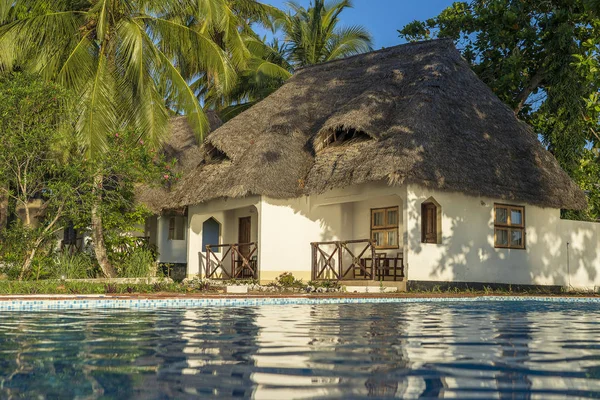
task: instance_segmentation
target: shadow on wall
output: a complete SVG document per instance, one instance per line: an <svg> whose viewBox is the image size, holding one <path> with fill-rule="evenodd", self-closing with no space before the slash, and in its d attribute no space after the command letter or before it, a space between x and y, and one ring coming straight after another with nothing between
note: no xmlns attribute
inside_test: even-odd
<svg viewBox="0 0 600 400"><path fill-rule="evenodd" d="M421 244L420 203L425 197L418 199L414 207L409 208L409 219L416 222L409 233L411 254L411 269L429 268L426 280L551 285L582 287L593 287L597 285L600 265L600 224L560 220L558 210L543 209L532 206L525 206L526 235L526 249L494 249L493 201L459 195L440 194L444 208L442 238L442 244ZM569 246L567 259L567 241Z"/></svg>

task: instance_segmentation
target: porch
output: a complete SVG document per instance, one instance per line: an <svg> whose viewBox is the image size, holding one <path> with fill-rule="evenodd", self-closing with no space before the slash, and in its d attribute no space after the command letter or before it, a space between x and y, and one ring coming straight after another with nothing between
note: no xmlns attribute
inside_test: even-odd
<svg viewBox="0 0 600 400"><path fill-rule="evenodd" d="M315 242L311 243L312 256L311 269L312 280L358 281L404 281L405 275L403 250L398 250L393 254L379 250L376 241L368 239L356 239L358 240Z"/></svg>
<svg viewBox="0 0 600 400"><path fill-rule="evenodd" d="M214 245L206 245L206 260L204 274L205 279L221 280L236 279L258 279L258 265L257 261L258 249L258 243L254 242L250 243L241 243Z"/></svg>
<svg viewBox="0 0 600 400"><path fill-rule="evenodd" d="M242 279L259 279L258 243L259 221L258 209L254 203L253 199L246 199L242 201L221 202L196 206L191 209L190 224L190 241L188 250L189 259L198 261L188 264L188 275L201 276L206 279L217 280Z"/></svg>

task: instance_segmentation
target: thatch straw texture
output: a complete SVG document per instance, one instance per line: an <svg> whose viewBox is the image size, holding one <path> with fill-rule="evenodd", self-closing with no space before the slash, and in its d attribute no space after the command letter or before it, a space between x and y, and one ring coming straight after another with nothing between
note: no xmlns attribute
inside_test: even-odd
<svg viewBox="0 0 600 400"><path fill-rule="evenodd" d="M291 198L370 181L384 180L393 185L412 182L438 189L509 200L517 200L545 207L580 209L587 205L584 194L559 166L555 158L543 148L532 129L516 117L473 72L449 39L403 45L299 70L282 88L269 97L216 130L206 141L227 156L226 160L216 163L202 163L175 188L167 205L170 209L222 197L239 197L253 194L279 198ZM356 131L359 137L339 145L324 145L326 137L345 130Z"/></svg>

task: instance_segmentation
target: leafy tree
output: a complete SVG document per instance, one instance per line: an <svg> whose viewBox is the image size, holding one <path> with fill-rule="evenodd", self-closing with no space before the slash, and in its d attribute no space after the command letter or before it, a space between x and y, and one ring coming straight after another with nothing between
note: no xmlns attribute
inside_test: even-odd
<svg viewBox="0 0 600 400"><path fill-rule="evenodd" d="M109 138L126 126L138 132L149 144L158 145L168 130L169 113L164 98L172 99L173 107L184 112L193 127L200 136L208 130L208 120L185 78L197 74L209 74L213 82L226 92L234 82L236 63L241 63L243 51L234 46L240 42L226 39L227 51L220 46L209 33L223 30L222 10L229 7L228 0L177 0L173 1L139 0L47 0L43 1L17 0L0 4L0 67L8 70L18 67L54 80L76 94L76 118L77 144L84 149L89 159L98 160L105 156L109 149ZM94 247L99 264L106 276L115 276L115 270L108 260L100 214L104 178L101 171L97 171L93 188L96 199L91 208ZM193 14L202 16L203 29L191 29L180 21ZM185 73L176 62L185 59Z"/></svg>
<svg viewBox="0 0 600 400"><path fill-rule="evenodd" d="M299 67L316 64L370 51L372 47L372 38L368 31L361 26L338 27L340 14L346 9L352 7L352 0L338 0L327 3L323 0L315 0L314 5L306 9L293 1L288 3L292 11L276 22L280 26L285 36L285 41L288 46L289 59L294 65Z"/></svg>
<svg viewBox="0 0 600 400"><path fill-rule="evenodd" d="M82 183L80 157L76 154L77 150L70 146L75 153L65 153L65 148L70 148L67 140L70 111L64 107L64 99L68 97L66 91L55 84L46 82L37 77L17 73L0 78L0 171L0 193L11 199L17 210L22 210L22 220L17 220L13 225L12 232L4 231L4 236L14 236L15 240L3 240L5 245L14 246L18 244L16 249L4 249L3 254L11 250L13 259L20 267L19 278L23 278L29 271L39 249L51 243L55 232L62 228L62 221L69 211ZM32 201L38 199L37 204Z"/></svg>
<svg viewBox="0 0 600 400"><path fill-rule="evenodd" d="M411 41L435 38L452 38L480 78L524 120L531 124L564 169L583 186L600 194L600 177L594 177L595 183L590 182L590 175L581 171L582 165L590 172L589 162L598 163L597 149L600 145L600 137L597 133L599 112L598 93L600 85L598 62L600 38L600 21L589 9L597 0L475 0L468 2L455 2L436 17L425 21L414 21L399 31L401 37ZM583 213L568 213L573 218L597 218L600 214L597 203L590 201L590 209Z"/></svg>

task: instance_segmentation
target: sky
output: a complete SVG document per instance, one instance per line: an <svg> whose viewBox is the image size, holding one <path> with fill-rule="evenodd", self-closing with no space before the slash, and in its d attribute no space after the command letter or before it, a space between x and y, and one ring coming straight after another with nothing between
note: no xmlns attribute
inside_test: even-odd
<svg viewBox="0 0 600 400"><path fill-rule="evenodd" d="M444 9L457 0L354 0L354 8L345 10L340 17L341 25L364 25L374 37L374 49L393 46L404 42L399 38L397 31L413 20L423 20L436 16ZM262 0L262 2L276 6L287 11L286 4L289 0ZM308 7L310 0L295 0L301 5Z"/></svg>

